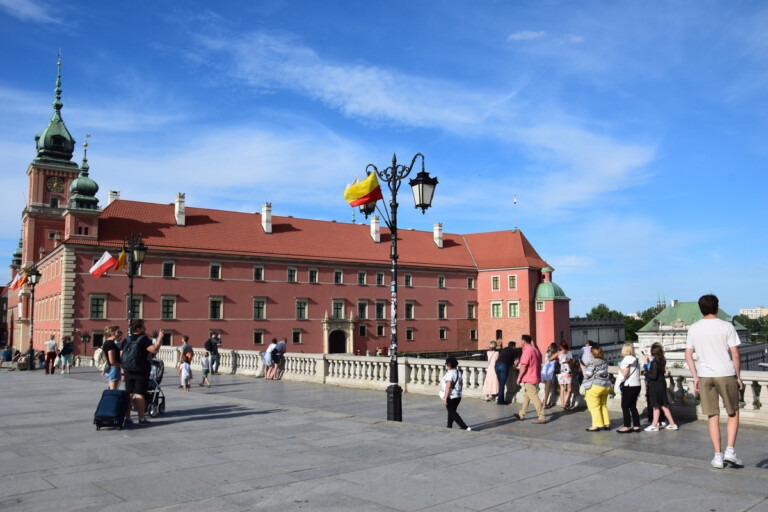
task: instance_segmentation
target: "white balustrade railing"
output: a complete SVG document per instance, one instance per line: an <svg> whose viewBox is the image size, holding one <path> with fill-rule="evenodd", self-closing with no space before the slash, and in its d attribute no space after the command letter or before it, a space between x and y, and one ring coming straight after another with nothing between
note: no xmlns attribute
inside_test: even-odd
<svg viewBox="0 0 768 512"><path fill-rule="evenodd" d="M389 386L389 357L357 356L342 354L309 354L287 352L278 375L285 380L382 390ZM399 384L405 392L437 396L444 371L444 360L407 357L399 357L398 362ZM667 374L668 395L672 412L675 417L707 419L701 412L698 395L693 389L692 376L685 363L674 359L668 359ZM741 371L744 386L739 420L746 424L768 426L768 406L764 406L762 400L768 401L768 371ZM220 373L264 377L263 351L228 350L220 349ZM482 388L487 372L487 361L459 361L463 379L463 396L467 398L483 398ZM165 362L168 371L174 371L180 356L179 347L162 347L158 356ZM519 402L523 399L516 384L517 372L512 368L507 383L506 400ZM582 390L575 384L570 402L573 407L582 408L586 406ZM608 401L609 411L620 412L621 396L612 391ZM646 407L646 382L641 378L641 391L637 406L641 413ZM192 363L193 369L200 370L201 351L197 351ZM558 404L556 384L549 403ZM613 379L618 373L618 367L610 366L609 371ZM88 366L91 362L79 361L79 366ZM749 360L756 366L757 354ZM721 402L721 416L725 416L725 409Z"/></svg>

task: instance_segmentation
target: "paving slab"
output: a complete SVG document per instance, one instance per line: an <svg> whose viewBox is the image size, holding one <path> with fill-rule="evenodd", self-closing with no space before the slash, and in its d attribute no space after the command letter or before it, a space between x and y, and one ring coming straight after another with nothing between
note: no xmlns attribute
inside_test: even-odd
<svg viewBox="0 0 768 512"><path fill-rule="evenodd" d="M536 425L515 418L519 405L499 406L479 400L464 399L458 409L473 432L445 429L445 409L435 396L403 395L404 422L387 422L385 392L229 375L218 376L210 389L195 387L188 394L177 388L176 378L164 381L167 411L148 426L96 431L91 418L106 383L96 370L80 367L68 375L45 376L42 372L0 372L3 405L0 422L5 448L0 453L0 511L30 511L52 506L66 510L155 511L205 510L230 511L445 511L648 510L768 511L768 429L741 427L736 449L745 467L716 470L710 467L711 450L705 422L682 422L680 431L618 435L611 431L584 433L591 420L586 411L547 410L548 424Z"/></svg>

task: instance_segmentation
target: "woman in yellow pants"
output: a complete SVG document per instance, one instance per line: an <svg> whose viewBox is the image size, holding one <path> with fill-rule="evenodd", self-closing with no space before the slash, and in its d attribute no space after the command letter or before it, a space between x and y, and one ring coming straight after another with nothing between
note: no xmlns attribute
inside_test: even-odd
<svg viewBox="0 0 768 512"><path fill-rule="evenodd" d="M610 421L607 406L607 400L611 387L610 376L608 370L608 365L603 358L604 356L602 348L594 345L591 349L592 360L585 367L583 386L586 388L585 397L588 409L592 417L592 427L585 429L590 432L595 432L601 430L610 430Z"/></svg>

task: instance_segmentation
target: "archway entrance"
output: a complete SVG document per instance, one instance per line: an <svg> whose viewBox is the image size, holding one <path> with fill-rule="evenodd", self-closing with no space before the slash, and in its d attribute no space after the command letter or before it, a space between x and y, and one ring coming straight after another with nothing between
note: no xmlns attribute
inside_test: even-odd
<svg viewBox="0 0 768 512"><path fill-rule="evenodd" d="M347 349L346 334L342 331L337 330L330 333L328 341L328 353L334 354L335 353L346 353Z"/></svg>

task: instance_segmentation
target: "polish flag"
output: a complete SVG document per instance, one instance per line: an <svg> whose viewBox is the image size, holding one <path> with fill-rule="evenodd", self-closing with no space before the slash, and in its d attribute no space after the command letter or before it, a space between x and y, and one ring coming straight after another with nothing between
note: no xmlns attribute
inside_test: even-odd
<svg viewBox="0 0 768 512"><path fill-rule="evenodd" d="M105 272L114 268L118 261L107 251L105 251L101 258L93 265L89 271L91 275L97 278L101 277Z"/></svg>

